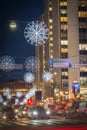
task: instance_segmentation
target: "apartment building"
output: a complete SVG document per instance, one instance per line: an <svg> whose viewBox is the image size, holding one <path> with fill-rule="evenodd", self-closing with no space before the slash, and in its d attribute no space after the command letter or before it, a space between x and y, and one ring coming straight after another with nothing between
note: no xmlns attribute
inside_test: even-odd
<svg viewBox="0 0 87 130"><path fill-rule="evenodd" d="M86 97L87 99L87 1L85 0L43 0L44 8L43 15L42 13L41 20L45 22L49 30L49 36L48 40L44 45L44 43L40 46L36 47L36 55L40 60L41 65L39 70L37 71L36 76L37 74L36 80L37 86L45 92L45 91L49 91L48 86L53 89L58 89L58 91L63 91L64 93L67 91L69 95L69 98L72 98L74 95L72 91L72 86L73 82L78 82L76 83L80 84L80 94L83 94L85 99ZM65 61L70 62L71 60L71 66L66 67L66 64L62 64L62 67L49 67L49 59L55 59L55 62L59 63L62 58ZM49 83L44 82L42 78L42 74L46 71L52 72L53 78Z"/></svg>

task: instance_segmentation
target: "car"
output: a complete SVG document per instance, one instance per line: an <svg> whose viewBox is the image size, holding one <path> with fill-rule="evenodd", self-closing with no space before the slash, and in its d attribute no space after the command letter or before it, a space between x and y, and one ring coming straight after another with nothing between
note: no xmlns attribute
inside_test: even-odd
<svg viewBox="0 0 87 130"><path fill-rule="evenodd" d="M5 120L16 120L14 110L10 107L6 107L2 109L2 119Z"/></svg>
<svg viewBox="0 0 87 130"><path fill-rule="evenodd" d="M50 118L50 111L45 109L43 106L32 106L28 108L28 118L33 119L40 119L38 118L42 119L46 119L45 118L47 119Z"/></svg>
<svg viewBox="0 0 87 130"><path fill-rule="evenodd" d="M27 118L27 108L25 107L20 107L18 111L18 117L23 118Z"/></svg>

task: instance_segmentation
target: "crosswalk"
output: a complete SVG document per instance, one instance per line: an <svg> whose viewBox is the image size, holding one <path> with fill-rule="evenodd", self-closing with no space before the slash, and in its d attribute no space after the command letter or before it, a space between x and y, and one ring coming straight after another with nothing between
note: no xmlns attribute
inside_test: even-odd
<svg viewBox="0 0 87 130"><path fill-rule="evenodd" d="M42 119L41 121L41 119L37 120L21 119L13 121L9 120L11 121L0 121L0 128L3 127L10 127L15 126L13 127L18 126L39 126L37 127L44 126L61 126L62 124L65 125L76 125L74 124L78 123L78 120L72 120L63 118L60 118L56 119L50 119L46 120ZM79 121L79 123L81 122L82 124L82 121Z"/></svg>

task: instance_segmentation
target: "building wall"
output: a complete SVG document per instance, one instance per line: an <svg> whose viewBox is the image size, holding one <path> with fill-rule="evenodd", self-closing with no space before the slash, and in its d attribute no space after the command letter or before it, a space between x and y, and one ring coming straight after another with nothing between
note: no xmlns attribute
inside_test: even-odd
<svg viewBox="0 0 87 130"><path fill-rule="evenodd" d="M68 55L69 57L72 61L73 65L75 64L79 64L79 28L78 24L79 26L78 21L78 1L69 0L67 1L68 3L67 9L68 15L67 13L68 17ZM69 76L68 74L69 78L69 90L71 96L71 90L73 81L77 81L79 82L80 77L79 72L79 68L73 68L75 67L69 69Z"/></svg>

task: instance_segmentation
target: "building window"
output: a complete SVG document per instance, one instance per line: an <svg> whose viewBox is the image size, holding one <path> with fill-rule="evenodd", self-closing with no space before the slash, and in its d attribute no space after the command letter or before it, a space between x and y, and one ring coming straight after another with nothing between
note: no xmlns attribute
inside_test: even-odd
<svg viewBox="0 0 87 130"><path fill-rule="evenodd" d="M87 23L85 22L80 22L79 24L79 28L87 28Z"/></svg>
<svg viewBox="0 0 87 130"><path fill-rule="evenodd" d="M68 76L68 72L66 71L62 71L62 76Z"/></svg>
<svg viewBox="0 0 87 130"><path fill-rule="evenodd" d="M54 21L51 19L49 19L49 23L52 23Z"/></svg>
<svg viewBox="0 0 87 130"><path fill-rule="evenodd" d="M86 67L82 67L81 69L80 67L80 72L81 72L84 73L82 72L87 72L87 68ZM86 74L87 74L87 73L86 73Z"/></svg>
<svg viewBox="0 0 87 130"><path fill-rule="evenodd" d="M54 33L51 31L48 33L51 35Z"/></svg>
<svg viewBox="0 0 87 130"><path fill-rule="evenodd" d="M50 41L53 41L53 37L50 37Z"/></svg>
<svg viewBox="0 0 87 130"><path fill-rule="evenodd" d="M61 52L64 53L68 52L68 49L66 48L61 48Z"/></svg>
<svg viewBox="0 0 87 130"><path fill-rule="evenodd" d="M78 17L85 17L86 19L87 15L87 12L83 11L79 11L78 15L80 16Z"/></svg>
<svg viewBox="0 0 87 130"><path fill-rule="evenodd" d="M48 27L51 29L53 29L53 26L51 25Z"/></svg>
<svg viewBox="0 0 87 130"><path fill-rule="evenodd" d="M87 77L80 77L80 84L83 86L87 86Z"/></svg>
<svg viewBox="0 0 87 130"><path fill-rule="evenodd" d="M60 1L60 6L67 6L67 2L65 1Z"/></svg>
<svg viewBox="0 0 87 130"><path fill-rule="evenodd" d="M68 20L68 18L66 17L60 17L60 21L63 22L67 22Z"/></svg>
<svg viewBox="0 0 87 130"><path fill-rule="evenodd" d="M50 43L50 47L53 47L53 43Z"/></svg>
<svg viewBox="0 0 87 130"><path fill-rule="evenodd" d="M49 11L52 11L52 7L49 7Z"/></svg>
<svg viewBox="0 0 87 130"><path fill-rule="evenodd" d="M68 53L61 53L61 58L68 58Z"/></svg>
<svg viewBox="0 0 87 130"><path fill-rule="evenodd" d="M79 46L79 50L87 50L87 44L80 44Z"/></svg>
<svg viewBox="0 0 87 130"><path fill-rule="evenodd" d="M67 30L68 26L67 28L67 24L61 24L61 29Z"/></svg>
<svg viewBox="0 0 87 130"><path fill-rule="evenodd" d="M50 58L53 58L53 55L50 55Z"/></svg>
<svg viewBox="0 0 87 130"><path fill-rule="evenodd" d="M80 55L80 64L87 64L87 55Z"/></svg>
<svg viewBox="0 0 87 130"><path fill-rule="evenodd" d="M87 1L85 0L79 0L79 6L85 7L86 5L87 7Z"/></svg>
<svg viewBox="0 0 87 130"><path fill-rule="evenodd" d="M66 9L62 9L61 8L60 13L64 15L65 14L67 14L67 10Z"/></svg>
<svg viewBox="0 0 87 130"><path fill-rule="evenodd" d="M61 45L68 45L68 41L66 40L61 40Z"/></svg>

